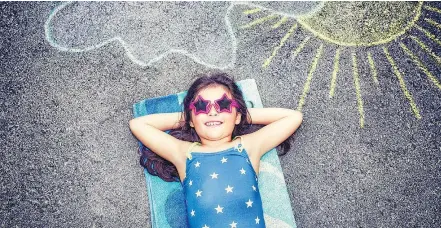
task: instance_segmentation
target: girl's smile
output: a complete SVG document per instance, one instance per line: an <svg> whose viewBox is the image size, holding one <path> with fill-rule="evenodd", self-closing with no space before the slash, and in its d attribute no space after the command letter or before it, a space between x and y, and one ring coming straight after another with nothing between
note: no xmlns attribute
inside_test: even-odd
<svg viewBox="0 0 441 228"><path fill-rule="evenodd" d="M208 121L210 122L206 122L205 125L211 127L217 127L221 125L223 123L219 121Z"/></svg>

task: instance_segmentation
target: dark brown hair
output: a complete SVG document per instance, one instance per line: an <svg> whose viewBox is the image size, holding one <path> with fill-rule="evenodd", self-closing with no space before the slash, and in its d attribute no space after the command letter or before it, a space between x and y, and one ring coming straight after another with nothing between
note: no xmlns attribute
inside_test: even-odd
<svg viewBox="0 0 441 228"><path fill-rule="evenodd" d="M175 129L169 131L169 134L181 140L193 142L201 142L199 137L194 129L190 126L191 114L191 109L189 109L189 104L196 96L200 90L212 86L222 86L228 90L239 105L238 111L241 115L241 120L239 124L235 125L232 135L232 137L238 136L250 133L260 129L264 125L249 124L252 122L242 92L235 82L234 79L225 73L220 72L218 73L200 75L192 84L188 90L182 104L182 108L184 116L184 120L179 128ZM168 182L179 181L179 176L176 167L170 162L164 159L144 146L142 145L139 151L141 156L140 159L140 164L147 169L150 174L157 176ZM277 147L279 156L286 154L291 147L290 142L292 139L293 135L292 135Z"/></svg>

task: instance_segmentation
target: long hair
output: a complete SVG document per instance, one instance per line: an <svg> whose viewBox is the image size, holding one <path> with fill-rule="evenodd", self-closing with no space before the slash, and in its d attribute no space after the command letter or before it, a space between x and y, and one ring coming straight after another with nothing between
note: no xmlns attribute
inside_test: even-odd
<svg viewBox="0 0 441 228"><path fill-rule="evenodd" d="M228 90L239 105L238 111L241 115L241 120L239 124L235 125L232 135L232 137L238 136L250 133L260 129L263 125L252 124L251 117L248 111L242 92L235 82L234 78L230 78L226 73L219 72L219 73L200 75L192 84L188 90L182 104L182 108L185 121L181 122L179 127L169 131L169 134L178 139L191 142L201 142L199 137L194 129L190 126L191 114L191 110L189 107L190 102L195 98L199 91L210 86L222 86ZM157 176L167 182L178 181L180 180L176 167L170 162L164 159L144 146L141 146L139 152L141 156L140 159L140 164L147 169L150 174ZM290 142L292 139L293 135L288 138L277 147L279 156L286 154L291 148Z"/></svg>

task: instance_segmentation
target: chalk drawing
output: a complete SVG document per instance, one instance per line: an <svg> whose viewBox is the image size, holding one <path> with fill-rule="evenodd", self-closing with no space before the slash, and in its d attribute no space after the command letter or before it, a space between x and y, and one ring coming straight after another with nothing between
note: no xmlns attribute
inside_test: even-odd
<svg viewBox="0 0 441 228"><path fill-rule="evenodd" d="M389 62L393 69L394 74L396 75L399 81L399 84L405 96L409 101L411 106L411 109L416 117L419 119L421 118L420 113L419 115L419 110L416 105L412 96L409 92L406 85L401 72L400 71L393 58L390 54L387 47L383 47L384 52Z"/></svg>
<svg viewBox="0 0 441 228"><path fill-rule="evenodd" d="M353 68L354 84L356 92L357 102L358 110L360 115L359 124L360 122L360 127L363 128L364 126L364 118L363 101L361 96L361 92L359 78L359 73L356 56L355 52L352 52L352 61L353 65L352 70Z"/></svg>
<svg viewBox="0 0 441 228"><path fill-rule="evenodd" d="M368 51L367 54L368 61L370 66L371 74L376 85L380 84L379 83L378 78L378 74L375 66L375 62L372 57L372 55L370 51Z"/></svg>
<svg viewBox="0 0 441 228"><path fill-rule="evenodd" d="M256 9L247 10L243 12L246 16L247 15L259 12L261 11L261 8L254 8Z"/></svg>
<svg viewBox="0 0 441 228"><path fill-rule="evenodd" d="M301 111L306 99L307 95L309 91L311 82L313 77L313 74L316 69L320 58L321 58L323 51L323 44L321 44L319 48L317 50L316 55L310 68L307 79L303 88L303 92L301 96L300 100L296 109L296 110Z"/></svg>
<svg viewBox="0 0 441 228"><path fill-rule="evenodd" d="M289 17L286 16L282 17L282 19L280 19L280 21L273 25L271 28L274 29L278 28L288 20L288 18Z"/></svg>
<svg viewBox="0 0 441 228"><path fill-rule="evenodd" d="M286 35L282 38L279 44L275 47L271 56L266 60L265 61L263 65L263 68L266 68L270 63L273 57L277 54L278 50L282 47L288 38L290 37L297 27L297 24L294 24L289 30Z"/></svg>
<svg viewBox="0 0 441 228"><path fill-rule="evenodd" d="M247 28L250 28L256 25L262 24L264 22L277 17L279 16L276 14L271 14L265 17L261 18L260 18L246 25L239 27L243 29Z"/></svg>
<svg viewBox="0 0 441 228"><path fill-rule="evenodd" d="M436 38L436 36L427 30L416 24L415 23L414 27L421 31L430 39L435 42L439 45L441 46L441 42L440 40Z"/></svg>
<svg viewBox="0 0 441 228"><path fill-rule="evenodd" d="M412 112L417 119L421 118L419 110L400 72L400 67L394 60L394 53L390 53L386 45L400 46L403 51L426 76L439 92L441 88L439 80L427 65L432 63L423 63L422 59L427 59L417 55L414 47L419 47L432 58L438 69L441 65L441 59L437 51L441 46L441 41L437 35L441 30L441 9L434 3L426 3L419 1L417 2L325 2L314 10L309 11L303 15L288 15L261 6L243 11L244 15L254 15L253 21L241 27L243 29L256 29L261 28L271 20L280 19L278 23L270 28L286 29L287 31L278 44L274 44L274 48L267 59L263 60L262 68L268 68L284 45L291 42L290 38L293 29L286 26L282 27L280 21L285 23L299 24L297 29L303 33L304 38L292 52L291 59L301 61L297 57L302 51L306 45L310 45L311 41L309 34L315 38L314 43L320 44L316 55L311 61L311 65L299 99L297 109L301 110L304 104L311 85L313 73L317 67L318 61L322 55L323 45L336 46L334 55L334 66L331 77L329 89L329 99L334 98L337 78L340 66L339 62L341 55L347 52L341 52L341 47L349 47L352 61L352 71L359 117L360 128L364 128L364 108L359 76L361 72L357 64L357 52L366 52L359 54L365 57L369 66L370 73L375 86L379 86L377 67L388 67L397 78L400 87L411 108ZM408 48L404 42L396 42L400 40L405 40L418 44ZM376 60L374 58L382 54L387 58L387 62ZM380 52L376 46L381 46L384 51ZM365 49L356 49L363 46ZM439 45L435 49L434 44ZM250 4L250 8L255 6Z"/></svg>
<svg viewBox="0 0 441 228"><path fill-rule="evenodd" d="M435 8L437 7L432 7L428 5L424 5L424 9L426 9L433 12L437 13L441 15L441 9Z"/></svg>
<svg viewBox="0 0 441 228"><path fill-rule="evenodd" d="M240 5L245 5L252 9L244 11L245 15L256 13L261 11L265 11L270 13L279 15L285 17L291 18L295 18L307 16L312 15L318 12L322 9L325 4L321 1L305 1L301 2L291 1L249 1L247 2L233 2L233 4Z"/></svg>
<svg viewBox="0 0 441 228"><path fill-rule="evenodd" d="M120 3L116 2L102 3L90 3L66 2L55 8L50 14L45 24L45 36L50 45L61 51L72 52L87 52L108 45L114 42L121 44L128 56L133 62L142 66L150 66L167 56L176 53L184 55L207 67L220 69L233 68L236 61L237 42L229 17L233 7L239 4L247 4L253 6L259 5L249 3L229 2L205 3L171 2L167 4L163 3ZM323 3L305 3L297 15L307 15L304 13L320 8ZM112 25L117 22L123 24L128 20L126 28L122 25ZM141 29L131 28L133 24L146 28ZM209 23L212 18L219 19L219 15L222 19ZM285 19L274 26L277 27L284 23ZM146 36L142 37L134 35L134 32ZM198 33L199 30L210 31L205 33ZM249 11L253 14L261 9ZM290 16L295 16L295 12L291 12ZM173 25L173 21L182 26ZM202 27L200 22L206 22ZM166 35L160 38L159 34ZM148 41L146 37L152 38ZM77 30L72 31L71 27ZM201 15L211 15L211 17Z"/></svg>
<svg viewBox="0 0 441 228"><path fill-rule="evenodd" d="M337 75L339 68L340 50L340 48L338 48L334 57L334 64L332 76L331 81L330 91L329 94L329 98L332 98L334 96L336 84L337 79Z"/></svg>
<svg viewBox="0 0 441 228"><path fill-rule="evenodd" d="M424 44L421 40L416 37L411 35L412 36L408 36L413 40L428 54L441 66L441 57L440 57L436 54L434 52L431 48Z"/></svg>
<svg viewBox="0 0 441 228"><path fill-rule="evenodd" d="M413 3L372 3L365 4L362 2L334 2L332 3L326 3L321 12L314 15L310 15L297 18L298 23L318 37L329 42L342 46L371 46L388 43L394 40L405 33L415 25L421 14L422 2L419 2L415 7ZM365 16L364 20L369 25L351 24L356 21L363 20ZM387 7L392 8L393 12L387 13ZM384 23L391 26L384 27ZM386 11L385 13L381 13L381 10ZM371 13L367 15L366 11Z"/></svg>
<svg viewBox="0 0 441 228"><path fill-rule="evenodd" d="M421 60L414 54L412 52L404 43L400 42L400 45L407 55L411 57L411 58L415 63L429 78L432 83L440 90L441 90L441 84L439 80L432 74L431 73Z"/></svg>
<svg viewBox="0 0 441 228"><path fill-rule="evenodd" d="M84 52L93 50L115 42L119 43L125 50L129 58L134 62L142 66L150 66L168 55L175 53L187 56L196 62L211 68L225 69L233 67L236 59L237 42L229 18L229 13L234 5L227 3L198 4L189 2L151 3L161 5L156 7L149 7L150 4L132 4L117 2L98 3L90 2L85 3L67 2L55 8L50 14L45 24L45 32L46 38L51 45L61 51L74 52ZM205 20L216 19L210 23L205 23L213 27L202 27L201 23ZM117 22L128 25L125 29L112 24ZM87 13L89 8L97 8L96 12ZM61 31L68 31L72 27L78 29L70 33ZM80 25L84 21L88 23L88 27ZM185 4L193 4L197 6L186 7ZM205 15L206 18L194 18L198 16ZM82 18L76 18L75 14L82 15ZM207 14L197 13L200 11L207 11ZM200 30L207 31L201 36ZM218 11L210 13L212 9L218 9ZM78 39L76 43L68 42L74 40ZM140 28L127 27L136 25ZM89 22L95 17L97 21ZM90 37L97 34L99 37ZM155 20L157 17L163 21ZM64 35L57 38L58 34ZM88 29L92 31L80 31ZM90 17L86 21L85 17ZM129 37L126 33L131 33ZM147 37L152 38L147 41ZM77 20L68 20L73 18ZM56 23L60 21L64 23Z"/></svg>
<svg viewBox="0 0 441 228"><path fill-rule="evenodd" d="M293 58L294 58L299 54L308 42L309 41L311 37L309 36L307 36L300 44L293 52L293 56L292 54Z"/></svg>
<svg viewBox="0 0 441 228"><path fill-rule="evenodd" d="M424 18L424 20L428 22L430 24L436 27L440 30L441 30L441 24L436 22L436 21L433 20L429 18Z"/></svg>

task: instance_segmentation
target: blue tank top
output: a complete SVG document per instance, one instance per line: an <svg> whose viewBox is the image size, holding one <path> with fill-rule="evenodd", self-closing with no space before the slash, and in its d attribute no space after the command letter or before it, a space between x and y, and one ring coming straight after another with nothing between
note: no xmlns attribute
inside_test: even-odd
<svg viewBox="0 0 441 228"><path fill-rule="evenodd" d="M205 228L228 227L226 228L255 227L265 227L264 217L261 198L258 186L258 178L252 166L246 151L240 143L236 146L222 151L210 153L194 152L190 152L191 149L197 142L191 146L186 158L186 176L182 183L187 211L189 227Z"/></svg>

